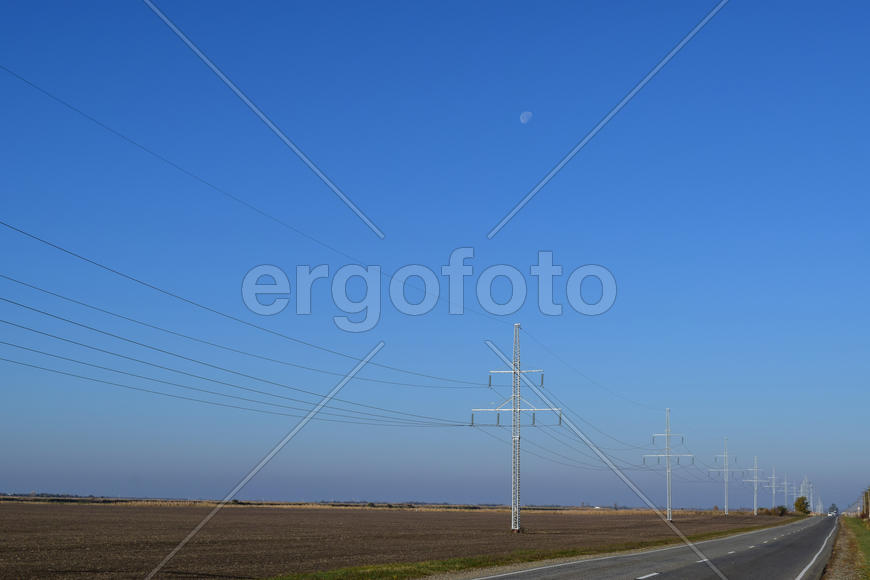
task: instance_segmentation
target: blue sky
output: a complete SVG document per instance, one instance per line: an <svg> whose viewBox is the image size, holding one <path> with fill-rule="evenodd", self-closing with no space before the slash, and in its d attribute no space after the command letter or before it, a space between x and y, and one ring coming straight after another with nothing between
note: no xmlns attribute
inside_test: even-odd
<svg viewBox="0 0 870 580"><path fill-rule="evenodd" d="M867 129L866 6L731 2L491 241L487 231L713 7L713 3L394 4L160 3L161 9L358 204L387 235L380 241L143 3L17 4L0 23L0 64L143 146L310 236L302 236L244 207L0 70L3 221L235 317L360 358L380 339L387 344L375 361L420 373L483 383L499 362L482 342L489 338L508 351L514 321L523 323L523 364L546 370L546 388L583 419L592 439L634 467L671 406L675 431L685 434L699 464L680 473L676 505L721 504L721 486L700 480L726 435L742 467L756 454L763 468L812 478L826 501L848 502L868 479L858 464L868 392ZM2 490L183 497L220 497L293 425L294 418L259 414L125 390L1 362L5 401L0 410ZM249 498L509 501L509 447L466 427L404 427L313 422L240 494ZM491 264L513 264L529 279L529 298L516 314L495 318L474 310L450 317L444 295L430 314L410 318L391 309L384 278L380 321L366 333L338 331L327 285L314 287L312 315L254 316L240 301L241 280L253 265L274 264L292 273L297 265L379 265L387 275L405 264L424 264L437 273L455 247L474 247L474 277L466 281L465 303L474 303L474 278ZM138 319L245 351L344 374L354 361L295 344L192 308L0 227L4 275ZM326 393L336 377L237 355L133 325L0 279L0 296L123 336L254 376ZM552 440L568 432L526 429L528 456L524 464L524 501L536 503L640 503L610 472L551 461L596 462ZM528 269L546 249L566 270L600 263L613 273L619 290L615 305L601 316L542 316ZM352 401L461 422L499 397L487 388L434 389L353 380L339 396ZM230 381L227 374L2 303L0 318L136 358ZM2 324L2 341L136 373L241 394ZM181 391L0 344L0 357L174 393ZM360 375L381 380L458 386L370 367ZM657 502L663 494L661 473L629 471ZM735 503L751 504L751 491L741 485ZM565 276L557 284L556 299L564 304Z"/></svg>

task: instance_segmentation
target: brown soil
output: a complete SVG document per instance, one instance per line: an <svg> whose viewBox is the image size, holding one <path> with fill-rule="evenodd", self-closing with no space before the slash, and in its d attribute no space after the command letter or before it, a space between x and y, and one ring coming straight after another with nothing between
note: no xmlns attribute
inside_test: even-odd
<svg viewBox="0 0 870 580"><path fill-rule="evenodd" d="M526 534L510 534L508 510L437 510L226 506L166 567L160 577L258 578L293 572L307 572L359 565L486 555L503 555L519 550L550 550L616 547L620 544L673 538L673 533L652 513L620 512L605 514L576 511L524 511L523 518ZM0 507L0 578L143 578L212 509L206 505L78 504L20 502L1 502ZM733 514L726 519L722 515L677 513L674 522L687 535L783 522L781 518Z"/></svg>

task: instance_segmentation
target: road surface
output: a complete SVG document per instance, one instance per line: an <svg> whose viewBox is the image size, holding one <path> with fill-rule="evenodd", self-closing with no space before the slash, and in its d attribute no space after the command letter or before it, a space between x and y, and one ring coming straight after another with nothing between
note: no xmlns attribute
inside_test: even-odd
<svg viewBox="0 0 870 580"><path fill-rule="evenodd" d="M487 579L523 580L580 579L641 579L658 580L679 579L702 580L719 578L704 559L710 560L728 580L758 579L771 580L818 580L829 558L838 518L828 517L814 517L782 526L696 543L703 557L684 545L630 554L599 557L483 577Z"/></svg>

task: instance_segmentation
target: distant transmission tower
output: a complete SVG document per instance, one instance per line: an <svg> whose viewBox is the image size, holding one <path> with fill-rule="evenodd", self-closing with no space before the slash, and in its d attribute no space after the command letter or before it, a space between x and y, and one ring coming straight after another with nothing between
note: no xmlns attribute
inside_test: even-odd
<svg viewBox="0 0 870 580"><path fill-rule="evenodd" d="M797 485L793 482L786 484L785 495L786 507L793 511L794 508L794 503L797 497L798 491Z"/></svg>
<svg viewBox="0 0 870 580"><path fill-rule="evenodd" d="M495 408L483 409L472 409L472 426L474 426L474 412L495 412L497 420L496 425L500 425L500 413L506 410L509 402L512 415L512 477L511 528L513 532L521 532L520 503L520 444L521 412L532 412L532 425L534 426L535 411L545 411L557 413L561 422L561 409L524 407L520 387L522 374L529 373L543 373L543 370L522 370L520 362L520 345L519 340L520 324L516 322L514 326L513 347L513 358L511 370L494 370L489 372L493 374L505 374L510 373L512 377L512 394L510 398Z"/></svg>
<svg viewBox="0 0 870 580"><path fill-rule="evenodd" d="M777 487L776 484L776 476L775 465L772 469L772 475L768 479L770 480L770 484L766 484L765 487L771 488L772 498L771 509L774 509L776 507L776 503L775 499Z"/></svg>
<svg viewBox="0 0 870 580"><path fill-rule="evenodd" d="M753 512L754 516L758 516L758 485L762 480L758 480L758 472L759 472L757 456L754 456L754 464L753 468L747 469L744 471L751 471L753 475L752 479L746 479L742 481L749 483L753 483L754 497L754 504Z"/></svg>
<svg viewBox="0 0 870 580"><path fill-rule="evenodd" d="M727 443L727 437L724 438L724 453L715 457L715 461L718 461L721 456L723 458L724 468L718 469L708 469L712 472L723 472L724 476L724 486L725 494L724 513L727 517L729 513L728 503L729 495L729 487L730 467Z"/></svg>
<svg viewBox="0 0 870 580"><path fill-rule="evenodd" d="M783 498L785 507L788 508L788 503L789 487L788 483L787 472L784 476L782 485L783 493Z"/></svg>
<svg viewBox="0 0 870 580"><path fill-rule="evenodd" d="M670 428L670 408L666 408L666 429L664 434L653 434L653 444L656 437L664 437L665 445L665 454L647 454L642 457L645 464L647 457L655 457L660 462L662 457L665 457L666 467L667 507L667 520L672 522L672 486L671 457L677 458L677 463L679 464L680 457L694 457L690 454L675 454L671 452L671 437L680 437L681 443L685 440L683 435L672 434Z"/></svg>

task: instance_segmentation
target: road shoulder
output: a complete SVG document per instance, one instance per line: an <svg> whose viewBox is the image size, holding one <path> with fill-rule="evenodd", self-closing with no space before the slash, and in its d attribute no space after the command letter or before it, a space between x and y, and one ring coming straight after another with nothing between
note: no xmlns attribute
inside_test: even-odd
<svg viewBox="0 0 870 580"><path fill-rule="evenodd" d="M841 525L836 537L831 558L822 580L863 580L864 576L860 571L860 565L857 542L854 532L846 525Z"/></svg>

